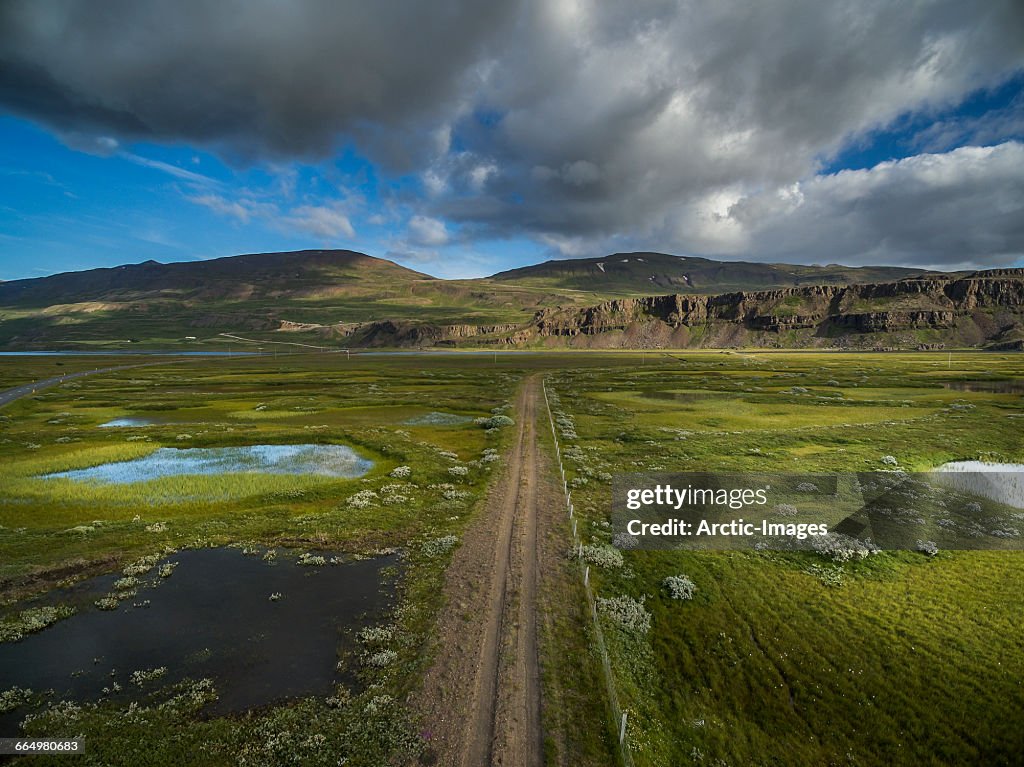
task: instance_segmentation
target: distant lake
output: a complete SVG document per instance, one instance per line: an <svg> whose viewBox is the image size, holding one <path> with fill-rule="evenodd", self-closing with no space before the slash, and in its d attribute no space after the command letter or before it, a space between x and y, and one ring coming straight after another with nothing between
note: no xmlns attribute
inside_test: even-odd
<svg viewBox="0 0 1024 767"><path fill-rule="evenodd" d="M226 356L259 356L257 352L223 351L157 351L135 350L115 350L101 351L85 350L81 351L71 350L64 351L0 351L0 356Z"/></svg>

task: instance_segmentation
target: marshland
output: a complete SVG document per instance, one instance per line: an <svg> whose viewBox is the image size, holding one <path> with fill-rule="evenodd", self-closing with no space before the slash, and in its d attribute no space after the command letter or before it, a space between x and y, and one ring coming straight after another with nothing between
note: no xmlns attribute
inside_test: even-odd
<svg viewBox="0 0 1024 767"><path fill-rule="evenodd" d="M75 731L92 738L99 759L121 762L143 743L153 744L155 763L180 764L183 752L201 745L213 763L274 763L283 753L312 764L379 764L388 753L416 754L423 741L402 701L417 677L444 567L504 450L505 429L487 422L506 409L520 372L508 364L466 365L457 360L346 360L336 356L274 359L186 360L72 380L12 403L0 415L0 576L4 603L0 616L0 717L6 735ZM34 357L0 360L12 385L69 368L102 366L79 359Z"/></svg>
<svg viewBox="0 0 1024 767"><path fill-rule="evenodd" d="M1021 622L1024 555L1014 551L654 552L614 548L610 512L612 476L637 471L925 472L955 461L1024 463L1024 402L1010 383L1024 376L1024 357L1006 354L646 353L551 352L498 355L293 356L179 360L79 379L19 400L0 411L0 636L0 716L7 735L85 734L97 759L118 763L143 748L153 764L177 764L199 752L207 764L374 764L431 760L431 727L409 703L431 663L445 572L509 455L516 393L528 375L545 379L585 548L570 555L568 523L558 520L551 539L566 563L582 554L590 573L633 760L637 765L799 763L902 764L967 761L1009 764L1024 747L1018 723L1024 710ZM542 597L540 651L546 755L553 764L612 764L617 733L610 720L580 593L575 586ZM3 381L52 375L55 358L1 359ZM166 457L187 458L185 473L139 472L115 482L103 473ZM317 471L339 453L348 471ZM539 430L541 451L553 451L546 423Z"/></svg>

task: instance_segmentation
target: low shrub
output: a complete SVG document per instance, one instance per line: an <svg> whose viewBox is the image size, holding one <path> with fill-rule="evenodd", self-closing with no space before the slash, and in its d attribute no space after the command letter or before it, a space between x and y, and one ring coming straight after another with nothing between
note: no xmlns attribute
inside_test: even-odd
<svg viewBox="0 0 1024 767"><path fill-rule="evenodd" d="M667 576L663 581L662 585L668 592L670 597L677 600L688 600L692 599L697 588L695 583L686 575Z"/></svg>
<svg viewBox="0 0 1024 767"><path fill-rule="evenodd" d="M597 601L598 611L619 627L629 632L640 633L647 633L651 627L652 616L645 608L642 602L636 600L631 597L623 595L618 597L606 598L599 597Z"/></svg>

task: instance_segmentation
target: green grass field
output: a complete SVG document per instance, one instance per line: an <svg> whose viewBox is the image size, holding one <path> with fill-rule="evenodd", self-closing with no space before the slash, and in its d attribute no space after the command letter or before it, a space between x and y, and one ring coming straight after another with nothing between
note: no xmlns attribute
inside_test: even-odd
<svg viewBox="0 0 1024 767"><path fill-rule="evenodd" d="M1015 628L1024 617L1024 552L941 552L933 560L914 552L881 553L855 564L835 565L816 554L655 552L627 551L623 567L594 567L593 580L599 597L629 596L641 602L652 620L649 632L630 630L602 617L620 697L629 713L629 738L637 765L722 765L1017 764L1024 749L1019 723L1024 712L1024 640ZM566 469L590 544L609 543L610 476L621 471L864 471L885 468L880 459L891 454L906 470L926 470L953 459L1024 461L1024 407L1020 395L950 390L942 383L968 380L994 383L1024 377L1024 358L1014 356L910 354L691 354L654 358L631 370L571 371L548 378L561 415ZM698 588L691 602L671 599L661 583L672 575L688 575Z"/></svg>
<svg viewBox="0 0 1024 767"><path fill-rule="evenodd" d="M0 612L9 621L21 610L20 599L56 584L118 568L145 555L188 547L262 544L298 550L331 550L361 556L396 547L406 551L394 643L400 657L388 669L360 668L361 689L341 693L345 706L312 699L246 716L195 721L203 695L180 689L163 690L144 700L148 714L142 721L112 703L68 712L57 707L31 724L29 733L84 732L94 745L94 756L106 763L125 763L145 744L150 764L180 764L189 748L206 753L209 764L280 763L290 751L311 764L337 764L343 753L351 764L382 764L388 754L416 752L416 727L396 701L403 699L424 661L421 651L438 604L439 584L448 555L427 556L429 541L460 534L498 462L482 460L486 450L502 450L504 432L489 433L471 421L454 425L408 425L405 420L436 411L481 418L508 403L520 374L515 368L438 360L425 367L420 360L389 358L366 362L325 355L274 359L191 360L107 374L66 383L5 407L0 422L0 581L5 606ZM244 474L166 478L128 486L39 479L39 474L146 455L159 447L220 447L263 443L348 444L375 464L362 479ZM49 374L54 362L40 357L25 369L19 357L0 361L6 381ZM98 428L118 417L147 418L155 424L136 428ZM331 747L303 749L302 742L330 735ZM388 476L399 466L410 467L408 477ZM351 500L370 491L368 504Z"/></svg>
<svg viewBox="0 0 1024 767"><path fill-rule="evenodd" d="M51 710L30 725L29 734L82 731L108 764L129 761L144 748L151 765L176 765L200 747L208 764L338 764L381 764L417 753L417 724L401 704L422 674L448 555L426 556L425 544L465 529L500 463L484 457L507 446L509 429L489 433L471 421L445 425L405 423L433 412L480 418L508 405L524 375L541 371L554 395L567 471L587 543L608 544L612 475L638 471L864 471L884 468L883 456L894 456L906 470L925 470L955 458L1024 462L1024 406L1018 393L948 389L943 383L987 382L989 390L1024 376L1024 358L1014 354L902 354L553 352L502 356L468 355L192 359L79 379L18 401L0 412L0 620L10 620L32 594L168 549L233 544L332 550L360 556L391 547L407 551L396 614L398 660L387 669L360 668L361 689L339 692L341 704L313 698L237 717L197 718L204 694L194 689L162 689L145 700L145 717L113 704ZM883 553L854 564L834 565L813 554L626 552L623 567L594 567L590 578L599 596L640 599L652 622L648 633L626 630L602 616L618 694L629 714L628 738L637 765L747 765L1016 764L1023 752L1024 642L1017 627L1024 618L1024 554L987 552ZM375 464L362 479L238 474L110 485L39 479L39 474L145 455L157 449L300 443L348 444ZM544 643L545 692L557 700L559 729L576 734L567 746L579 765L611 763L602 687L578 587L541 598L552 619ZM91 358L0 358L0 379L13 385L58 371L96 367ZM691 601L669 599L662 580L683 573L698 587ZM136 428L98 428L115 418L144 418L152 423ZM368 504L350 502L361 491L373 491ZM399 466L410 466L410 477L388 476ZM304 747L323 733L330 745Z"/></svg>

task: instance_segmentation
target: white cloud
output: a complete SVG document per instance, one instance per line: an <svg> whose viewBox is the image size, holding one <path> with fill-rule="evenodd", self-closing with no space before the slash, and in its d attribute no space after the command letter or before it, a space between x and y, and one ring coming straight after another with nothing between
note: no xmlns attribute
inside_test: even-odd
<svg viewBox="0 0 1024 767"><path fill-rule="evenodd" d="M498 173L498 169L497 165L491 162L486 162L474 166L468 173L469 183L472 189L479 192L485 187L489 179Z"/></svg>
<svg viewBox="0 0 1024 767"><path fill-rule="evenodd" d="M130 152L122 152L119 156L135 164L162 172L184 181L202 185L213 185L217 183L214 179L161 161L149 159Z"/></svg>
<svg viewBox="0 0 1024 767"><path fill-rule="evenodd" d="M188 201L207 208L221 216L234 219L242 224L263 223L285 231L309 235L328 240L340 237L351 239L357 236L346 209L346 202L340 201L326 205L302 205L284 210L274 201L256 199L247 193L233 200L221 194L207 194L185 195Z"/></svg>
<svg viewBox="0 0 1024 767"><path fill-rule="evenodd" d="M435 168L430 168L423 173L422 180L424 186L429 195L438 196L446 191L448 184L447 180L444 175Z"/></svg>
<svg viewBox="0 0 1024 767"><path fill-rule="evenodd" d="M798 185L744 197L732 206L722 227L740 227L742 238L722 237L722 249L735 254L756 251L763 257L805 262L880 263L922 264L937 267L963 265L982 267L1011 263L1024 255L1024 143L1009 142L993 147L963 147L947 153L919 155L861 170L852 170L816 177Z"/></svg>
<svg viewBox="0 0 1024 767"><path fill-rule="evenodd" d="M349 239L354 238L356 233L347 215L335 207L306 205L293 208L283 221L289 227L328 239L342 236Z"/></svg>
<svg viewBox="0 0 1024 767"><path fill-rule="evenodd" d="M207 208L220 215L233 218L243 223L250 221L251 213L247 208L237 201L229 200L219 195L209 194L186 196L187 200Z"/></svg>
<svg viewBox="0 0 1024 767"><path fill-rule="evenodd" d="M414 215L410 220L408 226L409 241L415 245L431 247L440 246L449 243L449 236L444 222L440 220L421 215Z"/></svg>
<svg viewBox="0 0 1024 767"><path fill-rule="evenodd" d="M267 202L261 202L248 197L244 197L237 199L230 199L219 194L206 193L204 194L186 195L185 199L195 204L205 207L222 216L233 218L242 223L249 223L252 219L269 218L276 216L279 211L275 204Z"/></svg>

